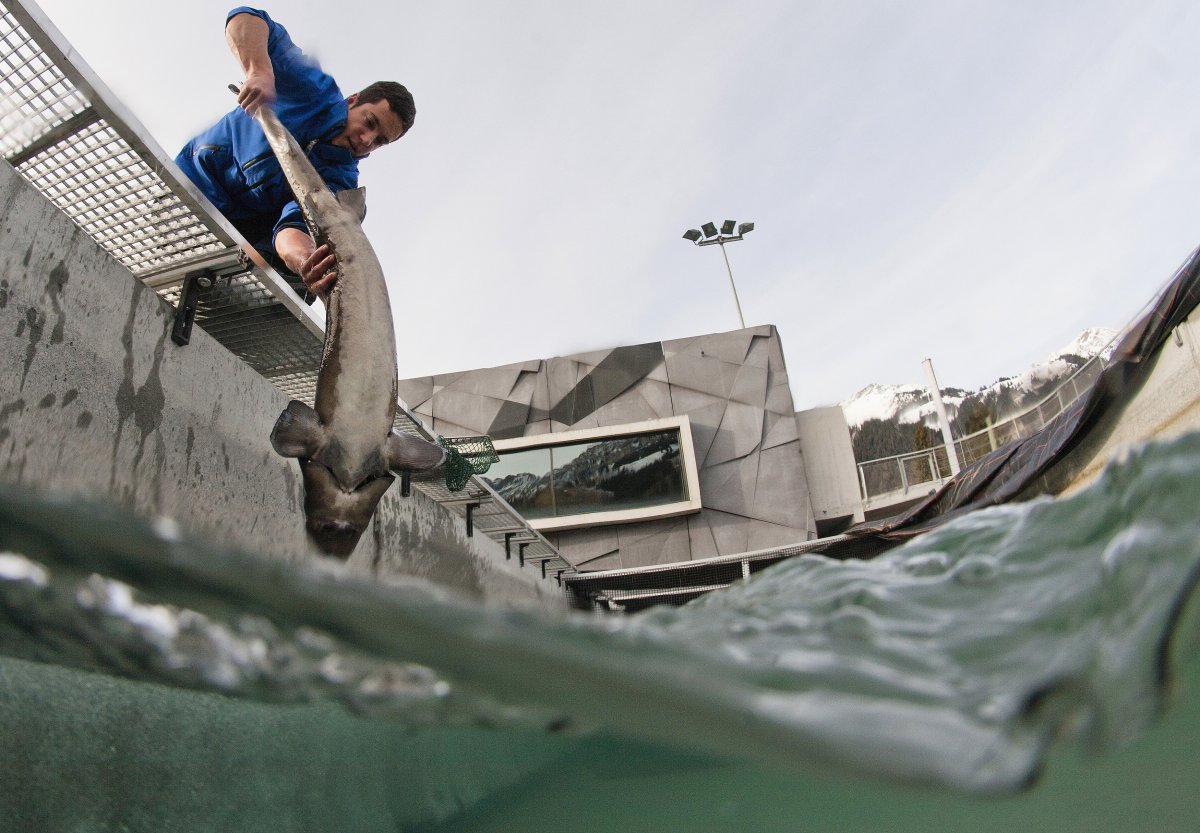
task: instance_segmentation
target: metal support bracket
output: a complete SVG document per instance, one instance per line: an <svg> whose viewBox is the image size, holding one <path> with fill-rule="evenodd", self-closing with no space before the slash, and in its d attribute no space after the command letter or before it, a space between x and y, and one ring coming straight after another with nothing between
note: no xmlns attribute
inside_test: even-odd
<svg viewBox="0 0 1200 833"><path fill-rule="evenodd" d="M473 516L474 510L480 508L480 503L474 502L465 505L466 515L466 531L467 537L473 537L474 528L473 523Z"/></svg>
<svg viewBox="0 0 1200 833"><path fill-rule="evenodd" d="M406 470L401 472L401 496L408 498L411 494L411 472Z"/></svg>
<svg viewBox="0 0 1200 833"><path fill-rule="evenodd" d="M504 535L505 548L506 560L511 560L511 543L512 539L516 533L512 532L506 532Z"/></svg>
<svg viewBox="0 0 1200 833"><path fill-rule="evenodd" d="M215 276L207 269L199 269L186 274L182 284L181 292L172 328L172 341L180 347L189 344L200 292L211 288L215 282Z"/></svg>
<svg viewBox="0 0 1200 833"><path fill-rule="evenodd" d="M521 542L518 544L519 550L519 563L522 568L525 564L525 550L529 543L530 542Z"/></svg>

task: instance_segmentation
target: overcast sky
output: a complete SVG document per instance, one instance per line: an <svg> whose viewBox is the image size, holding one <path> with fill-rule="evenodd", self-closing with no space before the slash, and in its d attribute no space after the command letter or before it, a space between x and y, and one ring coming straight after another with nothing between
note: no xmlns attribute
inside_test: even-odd
<svg viewBox="0 0 1200 833"><path fill-rule="evenodd" d="M266 7L349 93L377 79L397 79L413 90L419 113L411 134L360 166L371 210L365 226L384 264L396 314L402 378L735 329L740 326L719 248L697 248L680 236L708 220L754 221L758 228L727 251L748 325L775 324L781 333L796 408L838 403L869 383L923 382L922 359L932 358L941 385L974 388L1022 371L1090 326L1121 327L1141 310L1200 240L1200 5L1184 0L904 0L742 0L654 0L395 3L293 0ZM225 84L242 79L222 37L227 1L41 0L45 12L169 154L231 106Z"/></svg>

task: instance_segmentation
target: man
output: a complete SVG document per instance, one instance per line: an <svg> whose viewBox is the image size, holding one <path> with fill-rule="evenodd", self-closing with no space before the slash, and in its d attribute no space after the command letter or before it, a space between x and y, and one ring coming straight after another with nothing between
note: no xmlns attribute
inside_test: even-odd
<svg viewBox="0 0 1200 833"><path fill-rule="evenodd" d="M286 30L263 11L240 6L227 14L226 39L245 76L238 98L238 107L184 146L175 161L183 171L268 261L300 276L306 288L324 301L336 280L334 256L326 244L316 248L277 161L253 115L259 106L271 106L304 150L328 186L334 191L358 187L358 160L406 135L416 117L412 94L396 82L378 82L344 99L335 81L293 44Z"/></svg>

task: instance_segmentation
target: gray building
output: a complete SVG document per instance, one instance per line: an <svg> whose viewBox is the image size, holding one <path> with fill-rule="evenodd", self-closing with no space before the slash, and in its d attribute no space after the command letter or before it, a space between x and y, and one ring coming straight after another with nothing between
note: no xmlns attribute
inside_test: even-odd
<svg viewBox="0 0 1200 833"><path fill-rule="evenodd" d="M493 486L582 570L607 570L702 559L794 544L816 537L818 530L779 333L768 325L734 331L400 381L400 397L436 431L447 436L485 434L493 438L502 460L487 475ZM853 458L845 474L854 489ZM817 452L823 459L842 458L823 449Z"/></svg>

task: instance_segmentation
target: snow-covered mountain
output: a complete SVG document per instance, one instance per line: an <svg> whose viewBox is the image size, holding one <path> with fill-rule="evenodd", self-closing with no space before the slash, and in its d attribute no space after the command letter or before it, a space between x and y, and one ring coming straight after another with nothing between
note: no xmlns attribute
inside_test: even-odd
<svg viewBox="0 0 1200 833"><path fill-rule="evenodd" d="M1116 331L1104 328L1090 328L1085 330L1070 343L1019 375L1002 379L971 394L959 389L942 387L943 400L952 419L960 406L968 397L984 400L991 396L1003 396L1007 401L1020 402L1042 390L1054 382L1067 378L1088 359L1106 350L1110 352L1115 347ZM892 420L900 423L933 422L935 413L934 406L924 385L908 384L870 384L840 404L848 424L854 428L871 419Z"/></svg>
<svg viewBox="0 0 1200 833"><path fill-rule="evenodd" d="M1107 328L1090 328L1084 330L1072 343L1048 357L1049 362L1063 355L1076 355L1089 358L1104 351L1107 357L1115 347L1118 332Z"/></svg>
<svg viewBox="0 0 1200 833"><path fill-rule="evenodd" d="M1036 364L1019 376L999 381L991 387L997 389L1005 388L1032 391L1044 386L1048 382L1066 378L1087 360L1105 350L1109 355L1116 344L1117 331L1101 328L1090 328L1083 331L1078 337L1065 347L1051 354L1042 362Z"/></svg>
<svg viewBox="0 0 1200 833"><path fill-rule="evenodd" d="M864 388L841 404L847 423L853 428L870 419L895 420L904 423L913 423L934 417L935 408L925 386L913 384L898 385L872 384ZM953 396L954 391L943 388L943 400L951 414L962 401L962 396Z"/></svg>

